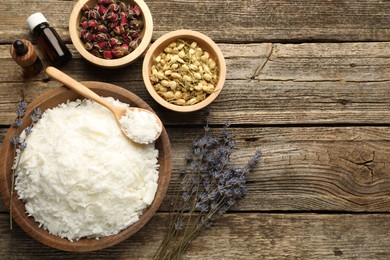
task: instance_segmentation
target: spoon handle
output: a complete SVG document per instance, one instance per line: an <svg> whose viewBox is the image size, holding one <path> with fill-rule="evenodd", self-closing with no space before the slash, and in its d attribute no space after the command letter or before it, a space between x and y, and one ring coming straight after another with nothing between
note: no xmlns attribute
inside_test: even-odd
<svg viewBox="0 0 390 260"><path fill-rule="evenodd" d="M106 107L112 111L114 112L115 108L107 101L103 98L76 80L72 78L68 75L64 73L56 68L51 66L50 66L46 68L46 73L53 78L62 83L69 88L73 90L79 94L96 102Z"/></svg>

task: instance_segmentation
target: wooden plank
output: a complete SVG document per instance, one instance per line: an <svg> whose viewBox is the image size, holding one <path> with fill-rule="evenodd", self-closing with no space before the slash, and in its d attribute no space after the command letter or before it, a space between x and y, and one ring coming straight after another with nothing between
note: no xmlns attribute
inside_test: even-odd
<svg viewBox="0 0 390 260"><path fill-rule="evenodd" d="M338 211L361 212L390 212L390 177L390 127L282 127L236 128L232 127L231 131L235 136L236 143L238 150L232 154L231 161L237 165L244 165L256 149L261 149L263 156L253 173L248 177L248 195L236 206L234 210L251 211ZM167 196L159 210L166 211L175 186L177 182L178 170L184 166L186 156L190 150L192 141L200 137L203 131L201 127L196 128L168 128L168 132L171 142L173 153L173 175ZM0 212L8 211L0 199ZM220 129L214 129L216 134Z"/></svg>
<svg viewBox="0 0 390 260"><path fill-rule="evenodd" d="M316 214L279 214L241 213L239 214L228 214L217 220L213 227L205 231L192 243L183 259L334 259L338 257L345 259L385 259L390 253L388 245L390 227L389 216L380 214L358 215L342 214L338 215ZM32 239L16 226L11 232L6 225L0 225L0 259L40 259L44 258L79 259L151 259L162 239L164 227L167 221L167 214L159 213L142 229L132 237L113 247L95 252L87 253L78 253L64 252L49 248ZM0 223L7 223L7 214L0 214Z"/></svg>
<svg viewBox="0 0 390 260"><path fill-rule="evenodd" d="M331 123L356 124L390 124L389 98L390 74L390 42L384 43L292 44L258 44L242 45L220 44L227 61L228 70L227 81L221 94L211 106L215 123L222 123L225 119L235 124L325 124ZM141 75L142 59L130 66L113 72L98 68L81 59L76 53L75 58L64 71L80 81L93 80L113 83L130 90L142 98L154 108L160 110L159 114L166 124L198 124L203 112L180 115L160 108L151 98L144 87ZM48 90L61 85L50 79L43 73L36 78L22 81L19 67L9 58L2 58L2 63L6 64L4 76L0 80L0 124L10 124L14 117L12 112L19 97L20 88L25 88L27 101ZM0 48L0 57L7 57L8 48L2 44ZM182 120L177 120L178 115Z"/></svg>
<svg viewBox="0 0 390 260"><path fill-rule="evenodd" d="M223 2L202 0L174 1L148 0L146 2L154 18L154 29L153 40L169 31L185 28L200 31L208 35L218 42L293 42L316 41L390 41L390 20L389 11L390 5L388 1L374 0L367 1L363 0L323 1L298 0L292 2L288 0L224 1ZM30 37L26 22L26 18L31 14L38 11L43 12L50 23L60 34L65 41L70 42L68 30L68 20L75 1L53 0L45 0L38 3L28 3L21 1L10 1L0 7L1 16L0 21L0 43L9 43L16 38L23 38ZM24 16L20 14L21 10L28 10Z"/></svg>

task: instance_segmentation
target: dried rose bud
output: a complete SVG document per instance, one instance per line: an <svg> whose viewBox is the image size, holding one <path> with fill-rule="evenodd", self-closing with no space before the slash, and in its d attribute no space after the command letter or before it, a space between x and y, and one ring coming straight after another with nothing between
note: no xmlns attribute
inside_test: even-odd
<svg viewBox="0 0 390 260"><path fill-rule="evenodd" d="M111 4L108 8L111 12L115 12L115 13L119 12L121 7L117 4Z"/></svg>
<svg viewBox="0 0 390 260"><path fill-rule="evenodd" d="M117 14L115 13L110 12L104 17L109 21L114 22L118 20L119 18Z"/></svg>
<svg viewBox="0 0 390 260"><path fill-rule="evenodd" d="M100 13L96 10L90 10L88 14L88 18L91 19L99 20L100 18Z"/></svg>
<svg viewBox="0 0 390 260"><path fill-rule="evenodd" d="M85 42L84 48L89 51L91 51L93 48L94 47L92 43L88 42L86 44Z"/></svg>
<svg viewBox="0 0 390 260"><path fill-rule="evenodd" d="M119 25L115 27L114 30L115 34L120 35L122 35L125 31L123 26L121 25Z"/></svg>
<svg viewBox="0 0 390 260"><path fill-rule="evenodd" d="M121 45L122 48L126 50L129 50L129 48L128 44L125 43Z"/></svg>
<svg viewBox="0 0 390 260"><path fill-rule="evenodd" d="M121 47L117 46L118 47L114 47L112 50L112 53L115 58L120 58L130 53L129 52L129 51Z"/></svg>
<svg viewBox="0 0 390 260"><path fill-rule="evenodd" d="M119 42L120 43L118 39L114 38L111 38L109 41L109 45L112 47L116 46Z"/></svg>
<svg viewBox="0 0 390 260"><path fill-rule="evenodd" d="M113 55L111 51L104 51L103 53L103 57L106 59L112 59L113 57Z"/></svg>
<svg viewBox="0 0 390 260"><path fill-rule="evenodd" d="M107 34L103 33L99 33L95 36L97 36L97 41L107 41L109 40L109 36Z"/></svg>
<svg viewBox="0 0 390 260"><path fill-rule="evenodd" d="M84 4L81 10L84 11L82 12L89 11L90 10L88 6L85 4Z"/></svg>
<svg viewBox="0 0 390 260"><path fill-rule="evenodd" d="M89 20L88 22L88 26L92 28L97 28L98 24L96 20Z"/></svg>
<svg viewBox="0 0 390 260"><path fill-rule="evenodd" d="M98 8L98 11L101 16L105 14L107 11L108 10L107 7L103 6L104 5L100 5Z"/></svg>
<svg viewBox="0 0 390 260"><path fill-rule="evenodd" d="M133 6L132 9L135 13L138 17L141 13L141 11L138 6Z"/></svg>
<svg viewBox="0 0 390 260"><path fill-rule="evenodd" d="M136 31L132 31L131 37L132 39L136 39L141 37L139 33Z"/></svg>
<svg viewBox="0 0 390 260"><path fill-rule="evenodd" d="M137 48L138 46L139 45L137 40L134 40L129 43L129 48L133 49L133 50Z"/></svg>
<svg viewBox="0 0 390 260"><path fill-rule="evenodd" d="M120 14L121 19L122 17L129 18L129 15L127 11L121 11ZM123 10L125 10L124 8Z"/></svg>
<svg viewBox="0 0 390 260"><path fill-rule="evenodd" d="M89 21L85 21L81 22L81 25L82 29L87 29L89 27L88 22Z"/></svg>
<svg viewBox="0 0 390 260"><path fill-rule="evenodd" d="M84 38L84 36L87 31L88 30L80 30L80 35L79 33L80 37L80 38Z"/></svg>
<svg viewBox="0 0 390 260"><path fill-rule="evenodd" d="M98 32L103 33L107 33L108 31L107 27L103 24L99 24L97 28Z"/></svg>
<svg viewBox="0 0 390 260"><path fill-rule="evenodd" d="M131 38L129 35L125 34L123 34L122 37L123 41L128 44L129 43L130 43L132 39Z"/></svg>
<svg viewBox="0 0 390 260"><path fill-rule="evenodd" d="M97 3L98 5L102 5L105 4L105 0L98 0Z"/></svg>
<svg viewBox="0 0 390 260"><path fill-rule="evenodd" d="M101 41L103 42L98 42L93 46L96 46L97 47L99 51L101 51L105 50L108 44L106 41Z"/></svg>
<svg viewBox="0 0 390 260"><path fill-rule="evenodd" d="M123 15L120 19L120 25L123 25L121 26L126 25L128 24L128 19L124 16Z"/></svg>
<svg viewBox="0 0 390 260"><path fill-rule="evenodd" d="M106 0L104 1L105 5L107 5L115 3L115 0Z"/></svg>
<svg viewBox="0 0 390 260"><path fill-rule="evenodd" d="M92 33L88 32L85 32L83 36L83 37L86 41L87 42L91 42L93 37Z"/></svg>

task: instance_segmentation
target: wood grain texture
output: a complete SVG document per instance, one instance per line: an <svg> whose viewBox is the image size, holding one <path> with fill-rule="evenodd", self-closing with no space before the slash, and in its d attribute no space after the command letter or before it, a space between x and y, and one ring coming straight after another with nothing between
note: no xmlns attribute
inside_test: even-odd
<svg viewBox="0 0 390 260"><path fill-rule="evenodd" d="M390 226L390 0L330 0L326 1L306 0L222 0L218 1L200 0L145 0L153 16L154 28L152 41L171 30L190 29L202 32L216 41L225 57L227 65L227 79L223 91L211 106L211 123L216 133L227 120L232 123L231 130L236 136L237 149L231 160L242 166L256 149L262 149L263 157L248 180L248 195L231 209L212 229L208 230L192 243L184 259L388 259L390 255L388 234ZM76 0L8 1L0 0L0 62L2 71L0 78L0 142L15 117L16 105L22 91L29 102L61 84L48 78L44 73L32 79L22 79L20 69L9 56L9 46L17 37L34 41L27 27L26 18L34 12L41 11L67 44L73 55L73 60L61 70L80 81L94 80L111 83L133 92L147 102L157 113L167 128L173 151L173 177L166 196L157 213L147 225L132 237L113 247L98 252L74 254L49 248L32 239L17 226L12 232L8 230L8 212L0 196L0 259L150 259L161 241L172 191L178 180L178 174L192 141L202 135L205 110L187 114L175 113L164 109L151 99L143 83L141 70L143 58L125 68L112 71L99 68L82 59L71 43L68 30L68 18Z"/></svg>
<svg viewBox="0 0 390 260"><path fill-rule="evenodd" d="M325 43L317 44L254 44L244 45L222 44L220 46L227 63L227 79L223 91L211 106L215 123L222 123L227 120L235 124L338 124L390 124L390 112L388 108L390 103L390 43ZM112 83L127 89L140 96L157 111L165 124L199 124L202 111L181 116L181 120L176 120L178 114L161 108L148 94L143 83L141 69L142 59L126 68L113 72L95 67L84 60L75 53L74 58L63 71L80 81L94 80ZM32 100L49 89L59 86L59 82L51 81L45 73L33 80L20 81L20 70L11 58L6 58L8 49L4 46L0 46L0 60L7 70L0 80L0 124L10 124L14 118L13 111L21 89L25 90L27 101Z"/></svg>
<svg viewBox="0 0 390 260"><path fill-rule="evenodd" d="M386 259L390 252L388 245L388 235L390 228L389 215L373 214L365 215L287 214L241 213L239 214L228 214L217 220L212 229L206 230L193 242L183 259L339 259ZM84 253L72 253L59 251L45 246L32 239L17 227L11 231L4 225L0 225L0 259L50 259L54 258L73 259L151 259L162 239L164 227L167 221L167 214L160 213L153 217L147 225L132 237L113 247L96 252ZM3 214L0 218L0 222L5 223L7 215Z"/></svg>
<svg viewBox="0 0 390 260"><path fill-rule="evenodd" d="M374 0L368 1L338 0L324 1L302 0L293 1L285 0L270 0L218 1L196 0L178 1L146 0L146 4L148 5L154 19L154 39L169 31L180 29L190 29L203 32L218 42L265 42L342 41L390 41L390 1ZM43 0L37 6L34 2L28 3L21 1L9 1L5 4L0 5L0 12L4 15L0 17L0 43L10 43L15 38L25 38L29 36L29 31L26 24L27 17L34 12L44 12L47 19L65 41L70 42L68 27L68 19L76 1L66 0ZM24 15L20 15L20 10L29 10Z"/></svg>
<svg viewBox="0 0 390 260"><path fill-rule="evenodd" d="M355 212L390 212L390 127L281 127L237 128L233 127L231 131L235 136L236 144L238 149L233 153L231 161L239 166L244 165L256 149L261 149L263 156L255 170L248 178L248 196L233 209L241 211L313 211L321 212L326 211ZM159 210L164 211L168 210L169 201L178 182L178 172L184 165L186 156L190 150L191 142L202 135L202 127L196 128L168 128L167 131L171 141L173 155L173 174L168 193ZM0 202L0 211L6 212L4 205ZM216 134L220 131L214 128Z"/></svg>

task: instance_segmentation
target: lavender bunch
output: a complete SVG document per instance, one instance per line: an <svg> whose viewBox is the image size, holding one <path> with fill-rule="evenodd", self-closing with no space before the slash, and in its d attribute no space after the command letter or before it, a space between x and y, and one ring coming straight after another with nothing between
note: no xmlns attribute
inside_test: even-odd
<svg viewBox="0 0 390 260"><path fill-rule="evenodd" d="M12 230L12 223L13 201L12 199L14 191L15 172L18 165L19 164L20 154L27 146L25 139L32 131L33 125L39 120L41 116L41 112L40 108L35 108L31 116L31 124L22 131L19 129L22 125L24 116L26 111L25 110L27 106L27 103L24 99L20 101L19 100L16 112L17 116L15 120L12 125L13 128L15 128L15 135L12 136L10 140L11 143L14 147L14 164L12 167L11 183L10 198L10 204L9 208L10 214L10 229Z"/></svg>
<svg viewBox="0 0 390 260"><path fill-rule="evenodd" d="M247 193L246 181L248 175L259 160L261 155L260 150L257 150L244 167L237 167L230 164L230 157L235 147L234 137L228 130L229 124L226 124L220 133L220 137L215 137L211 133L207 116L207 123L204 129L205 133L202 137L192 143L192 150L186 159L186 167L180 171L181 183L180 181L181 190L175 191L170 214L170 219L165 237L154 258L157 259L179 259L186 250L189 245L200 233L205 228L211 227L218 217L222 215L240 199L244 197Z"/></svg>

